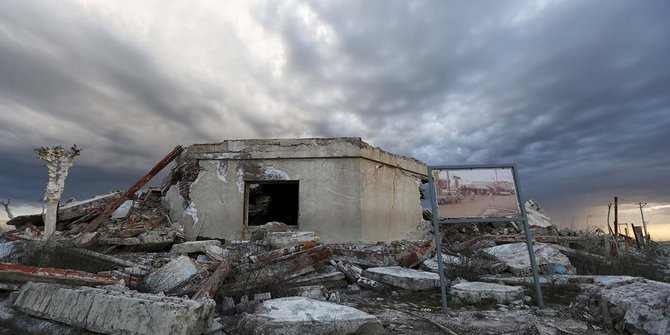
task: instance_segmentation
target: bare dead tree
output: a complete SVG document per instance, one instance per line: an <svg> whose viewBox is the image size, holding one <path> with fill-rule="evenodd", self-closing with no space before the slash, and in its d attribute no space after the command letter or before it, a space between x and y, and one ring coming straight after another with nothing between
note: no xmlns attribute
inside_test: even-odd
<svg viewBox="0 0 670 335"><path fill-rule="evenodd" d="M74 158L79 155L81 150L75 145L66 151L62 146L46 147L41 147L34 150L38 159L45 161L48 170L49 180L45 192L44 200L47 204L47 208L44 220L45 226L44 236L46 240L55 232L56 226L58 205L64 188L64 184L68 174L69 169L73 164Z"/></svg>
<svg viewBox="0 0 670 335"><path fill-rule="evenodd" d="M4 201L0 201L0 203L4 208L7 215L10 220L14 217L9 208L9 205L11 201L12 200L8 198L6 202Z"/></svg>

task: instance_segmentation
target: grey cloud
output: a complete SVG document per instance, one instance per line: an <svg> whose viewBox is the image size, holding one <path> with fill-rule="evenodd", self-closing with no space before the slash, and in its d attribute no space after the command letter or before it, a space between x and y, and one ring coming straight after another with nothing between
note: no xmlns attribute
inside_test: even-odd
<svg viewBox="0 0 670 335"><path fill-rule="evenodd" d="M265 2L253 8L253 16L262 29L278 38L283 48L282 75L273 78L264 64L253 64L254 55L245 46L245 36L225 27L222 34L238 76L216 85L196 77L182 80L162 65L138 37L121 33L95 19L69 15L43 3L2 4L0 10L0 72L0 97L5 103L48 113L55 118L70 120L85 129L102 126L96 133L109 145L95 144L109 152L80 177L112 173L100 164L123 156L135 167L118 173L117 177L138 172L137 167L159 157L154 148L142 144L145 135L132 122L133 117L147 124L156 119L167 133L150 135L169 140L217 141L228 137L226 130L244 128L247 133L235 133L237 137L338 136L359 136L387 150L416 157L432 164L470 164L511 162L519 165L526 195L542 202L551 212L606 202L617 193L651 202L669 202L667 168L670 163L670 152L664 143L670 143L670 67L666 64L670 54L670 5L665 1L628 2L565 1L551 2L542 10L535 1L415 1L411 2L359 1ZM0 139L15 139L25 132L26 142L0 145L0 154L28 150L39 141L59 142L68 137L17 122L18 115L8 119L14 126L0 126ZM22 160L0 166L2 188L26 179L15 172L29 162L26 154ZM258 87L234 90L235 82L247 80ZM118 124L109 122L115 118L124 119ZM215 133L204 124L223 131ZM277 105L268 109L264 103Z"/></svg>

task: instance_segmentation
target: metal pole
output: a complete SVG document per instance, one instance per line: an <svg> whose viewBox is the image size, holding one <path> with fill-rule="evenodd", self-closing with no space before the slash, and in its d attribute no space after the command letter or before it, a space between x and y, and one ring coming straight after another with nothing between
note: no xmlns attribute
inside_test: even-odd
<svg viewBox="0 0 670 335"><path fill-rule="evenodd" d="M619 236L618 235L619 233L618 230L618 198L616 197L614 197L614 229L615 235Z"/></svg>
<svg viewBox="0 0 670 335"><path fill-rule="evenodd" d="M642 222L644 231L643 242L644 244L648 244L648 238L649 234L648 234L646 222L644 218L643 210L641 209L648 203L641 203L641 202L637 204L639 204Z"/></svg>
<svg viewBox="0 0 670 335"><path fill-rule="evenodd" d="M533 276L535 290L537 299L538 307L543 310L544 304L543 297L538 274L539 273L534 252L533 242L526 214L524 202L522 202L521 188L517 174L516 168L512 169L514 174L513 176L516 184L517 190L517 200L519 204L525 232L526 240Z"/></svg>
<svg viewBox="0 0 670 335"><path fill-rule="evenodd" d="M610 215L612 203L609 203L608 206L607 222L607 226L610 234L613 235L614 235L614 233L611 227L610 222Z"/></svg>
<svg viewBox="0 0 670 335"><path fill-rule="evenodd" d="M448 316L448 310L446 286L443 261L441 248L442 244L441 240L440 225L438 222L439 218L439 212L437 204L437 195L435 182L432 171L429 167L428 171L429 183L429 189L431 197L431 200L433 231L435 239L436 254L440 281L441 299L444 314Z"/></svg>

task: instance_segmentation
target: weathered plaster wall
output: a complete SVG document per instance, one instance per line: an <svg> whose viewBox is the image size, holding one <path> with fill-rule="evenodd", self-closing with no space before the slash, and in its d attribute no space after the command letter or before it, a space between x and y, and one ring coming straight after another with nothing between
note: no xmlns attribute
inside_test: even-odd
<svg viewBox="0 0 670 335"><path fill-rule="evenodd" d="M173 190L176 186L171 187L166 196L171 209L171 218L180 218L186 235L192 239L199 236L239 239L242 235L244 216L244 186L247 181L299 180L299 229L315 231L326 240L344 240L359 239L360 232L359 158L341 158L339 159L312 159L245 161L201 160L200 165L203 169L196 180L190 187L190 201L185 210L174 209L183 207L177 194Z"/></svg>
<svg viewBox="0 0 670 335"><path fill-rule="evenodd" d="M410 232L414 231L421 220L422 212L419 196L420 176L413 174L401 169L365 159L361 159L361 218L362 240L372 242L394 240L406 238Z"/></svg>

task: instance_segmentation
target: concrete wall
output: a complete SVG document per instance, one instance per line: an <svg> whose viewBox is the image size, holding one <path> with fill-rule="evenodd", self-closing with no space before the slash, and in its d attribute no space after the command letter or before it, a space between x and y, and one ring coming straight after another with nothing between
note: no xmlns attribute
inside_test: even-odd
<svg viewBox="0 0 670 335"><path fill-rule="evenodd" d="M187 162L199 162L195 170L189 168L191 176L170 187L166 195L166 205L169 209L171 219L175 225L182 225L187 236L191 239L201 236L234 239L244 237L245 181L298 180L299 184L299 229L316 231L323 241L341 241L358 240L373 241L405 238L408 231L415 228L421 216L417 179L426 173L426 165L410 158L396 156L370 146L358 138L328 139L245 140L233 140L215 144L193 145L186 150L177 161L177 166L183 166Z"/></svg>
<svg viewBox="0 0 670 335"><path fill-rule="evenodd" d="M421 221L422 215L419 191L421 177L398 168L393 167L366 159L361 159L361 216L362 240L371 242L395 240L408 238L410 232L413 232Z"/></svg>

